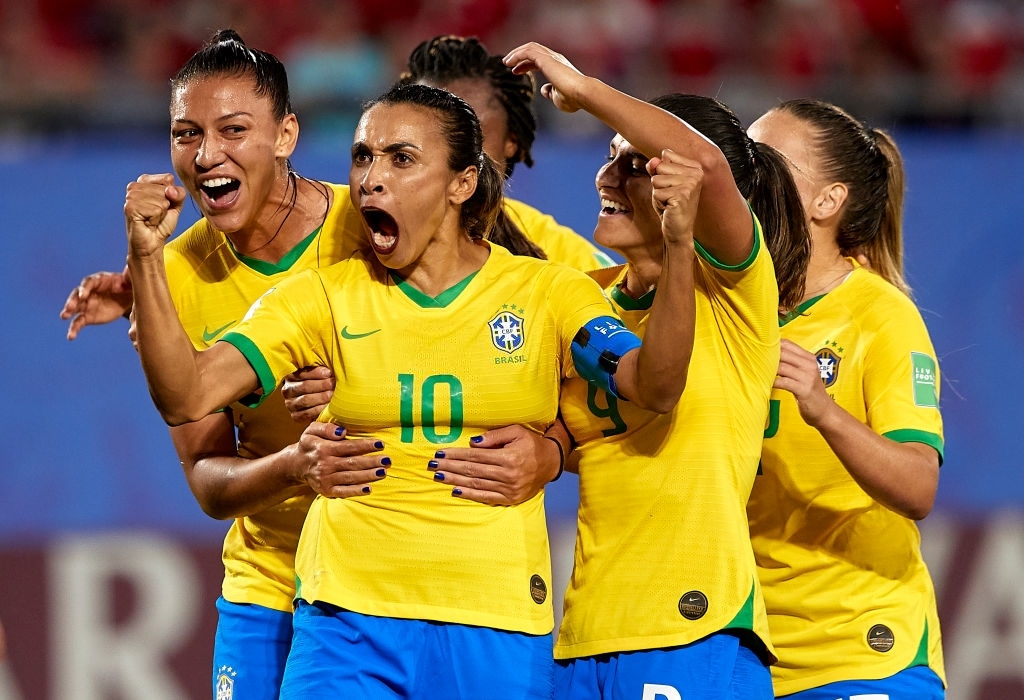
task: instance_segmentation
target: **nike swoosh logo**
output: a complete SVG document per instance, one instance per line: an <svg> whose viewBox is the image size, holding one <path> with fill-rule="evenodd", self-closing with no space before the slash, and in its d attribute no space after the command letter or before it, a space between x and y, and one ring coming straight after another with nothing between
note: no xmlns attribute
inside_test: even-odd
<svg viewBox="0 0 1024 700"><path fill-rule="evenodd" d="M214 339L225 330L233 325L236 321L232 321L210 332L208 329L204 328L202 336L204 341L208 342Z"/></svg>
<svg viewBox="0 0 1024 700"><path fill-rule="evenodd" d="M342 328L341 334L342 338L347 339L357 339L367 337L374 334L378 332L383 329L379 328L365 333L353 333L349 332L348 327L346 326Z"/></svg>

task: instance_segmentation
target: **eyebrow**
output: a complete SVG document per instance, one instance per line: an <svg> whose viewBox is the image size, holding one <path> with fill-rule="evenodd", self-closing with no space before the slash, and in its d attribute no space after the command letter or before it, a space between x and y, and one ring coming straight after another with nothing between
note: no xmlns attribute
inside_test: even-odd
<svg viewBox="0 0 1024 700"><path fill-rule="evenodd" d="M240 111L216 117L214 121L222 121L234 119L240 117L253 117L252 113L244 111ZM175 123L196 124L196 121L189 119L177 118L172 121Z"/></svg>
<svg viewBox="0 0 1024 700"><path fill-rule="evenodd" d="M381 153L386 154L394 153L406 148L412 149L419 152L423 151L422 147L410 142L398 142L385 146L381 151ZM354 153L359 149L364 149L371 152L373 151L364 141L360 141L353 144L352 151Z"/></svg>

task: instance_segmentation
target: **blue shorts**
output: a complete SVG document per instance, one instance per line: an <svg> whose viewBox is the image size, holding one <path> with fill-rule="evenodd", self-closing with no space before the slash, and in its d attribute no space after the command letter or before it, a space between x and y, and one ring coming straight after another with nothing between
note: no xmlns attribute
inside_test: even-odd
<svg viewBox="0 0 1024 700"><path fill-rule="evenodd" d="M562 700L630 699L641 700L770 700L774 697L769 669L750 646L745 645L739 636L729 633L717 633L688 645L668 648L615 653L557 661L555 675L556 697Z"/></svg>
<svg viewBox="0 0 1024 700"><path fill-rule="evenodd" d="M404 697L410 700L463 699L551 700L553 668L551 634L537 636L473 626L428 621L368 616L322 603L310 604L299 600L294 617L294 636L281 690L281 700L354 699L379 700Z"/></svg>
<svg viewBox="0 0 1024 700"><path fill-rule="evenodd" d="M231 603L220 597L216 603L218 618L213 657L213 697L222 700L240 699L249 700L277 700L292 636L292 614L256 605Z"/></svg>
<svg viewBox="0 0 1024 700"><path fill-rule="evenodd" d="M887 678L876 680L860 680L840 681L805 691L783 696L787 700L944 700L945 692L941 679L927 666L915 666Z"/></svg>

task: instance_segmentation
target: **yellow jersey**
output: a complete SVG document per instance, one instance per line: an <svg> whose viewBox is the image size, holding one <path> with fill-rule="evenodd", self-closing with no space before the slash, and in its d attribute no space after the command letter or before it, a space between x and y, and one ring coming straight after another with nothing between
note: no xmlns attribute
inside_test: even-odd
<svg viewBox="0 0 1024 700"><path fill-rule="evenodd" d="M785 695L842 680L886 678L914 665L927 665L944 679L941 639L933 585L921 555L919 530L914 522L884 507L861 489L818 432L803 421L792 393L775 389L763 445L762 474L757 477L748 508L752 540L768 610L771 633L779 659L772 672L777 695ZM816 355L826 390L838 404L877 433L898 442L919 442L934 447L942 459L943 435L939 406L939 367L925 325L912 301L895 287L851 261L855 269L839 287L803 305L784 322L781 335Z"/></svg>

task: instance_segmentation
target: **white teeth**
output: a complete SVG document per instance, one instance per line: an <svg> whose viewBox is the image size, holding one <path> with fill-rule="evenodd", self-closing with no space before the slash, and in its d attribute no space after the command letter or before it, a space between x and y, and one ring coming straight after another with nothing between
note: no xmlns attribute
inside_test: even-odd
<svg viewBox="0 0 1024 700"><path fill-rule="evenodd" d="M200 183L205 187L217 187L224 186L236 181L233 178L219 177Z"/></svg>
<svg viewBox="0 0 1024 700"><path fill-rule="evenodd" d="M600 202L602 209L606 209L618 212L624 212L628 210L625 207L609 199L601 198Z"/></svg>

